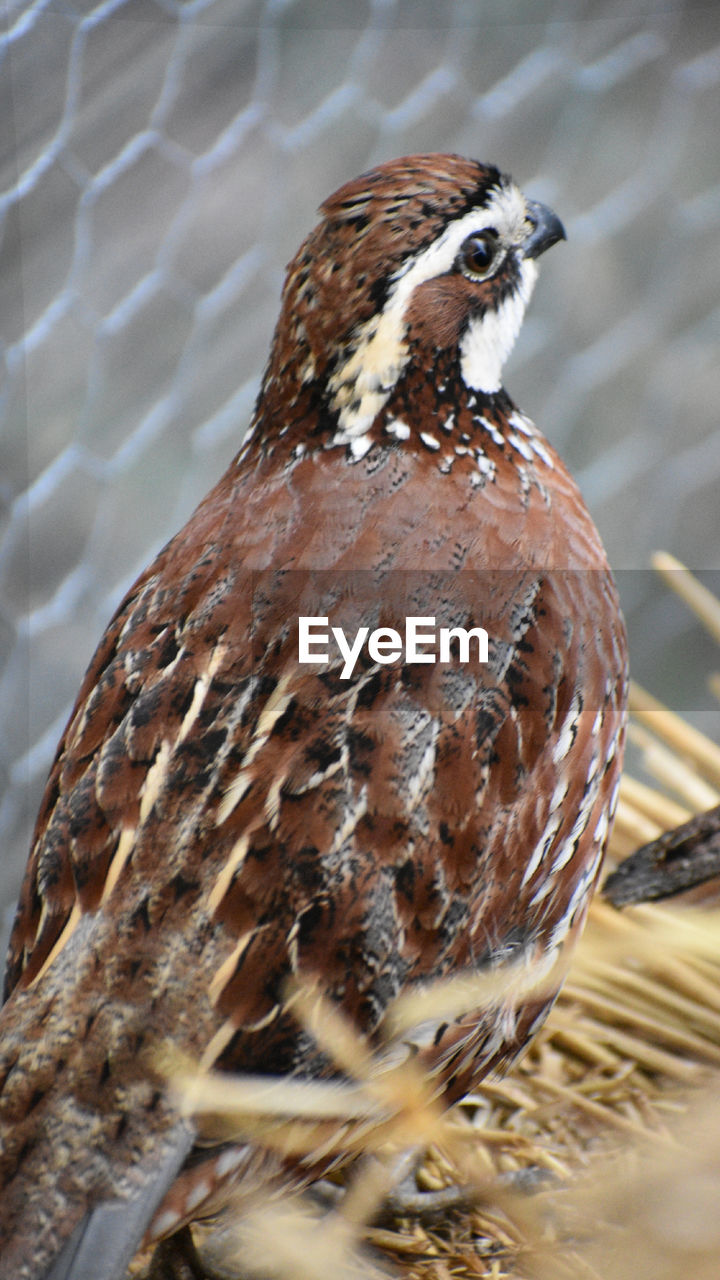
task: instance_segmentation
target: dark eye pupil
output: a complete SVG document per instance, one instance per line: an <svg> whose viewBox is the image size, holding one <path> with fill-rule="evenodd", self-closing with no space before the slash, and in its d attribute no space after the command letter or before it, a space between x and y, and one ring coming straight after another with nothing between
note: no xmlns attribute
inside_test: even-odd
<svg viewBox="0 0 720 1280"><path fill-rule="evenodd" d="M485 274L491 266L496 254L497 244L497 238L495 234L489 231L483 233L475 234L467 238L462 247L462 257L465 267L474 274Z"/></svg>

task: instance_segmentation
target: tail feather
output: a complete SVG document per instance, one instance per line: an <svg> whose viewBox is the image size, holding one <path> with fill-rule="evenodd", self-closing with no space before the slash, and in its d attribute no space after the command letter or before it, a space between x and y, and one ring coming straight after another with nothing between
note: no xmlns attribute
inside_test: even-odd
<svg viewBox="0 0 720 1280"><path fill-rule="evenodd" d="M0 1258L0 1280L124 1280L130 1261L138 1249L155 1212L183 1164L193 1143L193 1131L189 1125L181 1121L162 1139L162 1152L146 1160L147 1168L136 1170L142 1188L127 1200L119 1200L94 1206L76 1227L54 1258L39 1257L20 1263L8 1257Z"/></svg>

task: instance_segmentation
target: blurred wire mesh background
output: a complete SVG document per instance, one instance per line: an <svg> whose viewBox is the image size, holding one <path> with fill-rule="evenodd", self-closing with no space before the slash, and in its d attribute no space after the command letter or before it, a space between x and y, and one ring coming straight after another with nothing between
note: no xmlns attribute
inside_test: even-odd
<svg viewBox="0 0 720 1280"><path fill-rule="evenodd" d="M0 39L1 215L0 273L3 374L0 439L0 906L15 898L42 783L80 678L115 603L151 554L173 533L236 451L250 416L275 318L284 266L312 224L319 201L345 180L382 159L416 150L454 150L500 164L532 195L555 206L568 227L569 242L549 255L506 380L518 403L544 428L578 477L622 581L636 676L706 728L719 725L703 683L712 648L686 613L646 571L650 552L661 546L706 572L718 567L720 256L720 11L714 6L619 0L336 0L109 0L105 3L4 0Z"/></svg>

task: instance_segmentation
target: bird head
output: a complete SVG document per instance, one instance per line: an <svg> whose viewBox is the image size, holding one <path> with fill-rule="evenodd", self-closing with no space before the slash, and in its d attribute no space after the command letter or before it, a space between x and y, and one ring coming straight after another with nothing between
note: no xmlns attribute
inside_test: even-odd
<svg viewBox="0 0 720 1280"><path fill-rule="evenodd" d="M501 388L502 367L516 339L537 275L537 257L566 234L557 216L543 204L527 199L511 179L496 168L457 156L429 154L389 161L343 186L321 206L322 219L306 239L289 267L279 321L260 399L281 392L285 408L306 403L305 391L312 390L320 427L330 425L339 444L366 432L398 383L413 367L432 372L444 358L456 362L465 387L492 395Z"/></svg>

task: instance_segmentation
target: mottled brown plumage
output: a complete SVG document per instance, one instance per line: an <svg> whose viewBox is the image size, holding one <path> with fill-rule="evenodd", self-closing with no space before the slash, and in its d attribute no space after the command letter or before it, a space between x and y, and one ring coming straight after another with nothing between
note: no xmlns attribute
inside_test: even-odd
<svg viewBox="0 0 720 1280"><path fill-rule="evenodd" d="M259 1175L259 1155L227 1149L180 1172L193 1133L179 1124L149 1051L163 1041L223 1070L316 1075L329 1067L283 1003L289 973L312 979L371 1037L393 995L422 979L493 964L510 955L549 956L579 931L597 875L618 786L625 706L625 638L615 589L597 532L559 456L500 387L499 375L534 281L534 259L563 233L555 215L526 199L499 171L456 156L419 156L386 164L337 192L289 268L278 327L249 438L216 487L134 586L110 624L87 674L48 781L12 937L0 1029L0 1277L43 1278L64 1246L57 1275L86 1275L66 1261L104 1203L141 1200L145 1212L114 1225L99 1276L115 1277L149 1225L156 1238L207 1210L214 1177ZM298 663L298 616L324 617L350 634L360 625L403 630L406 616L435 616L443 626L487 629L488 662L384 663L363 652L347 680L335 648L326 665ZM538 1001L523 1008L491 1007L425 1031L418 1048L452 1099L521 1049L549 1004Z"/></svg>

